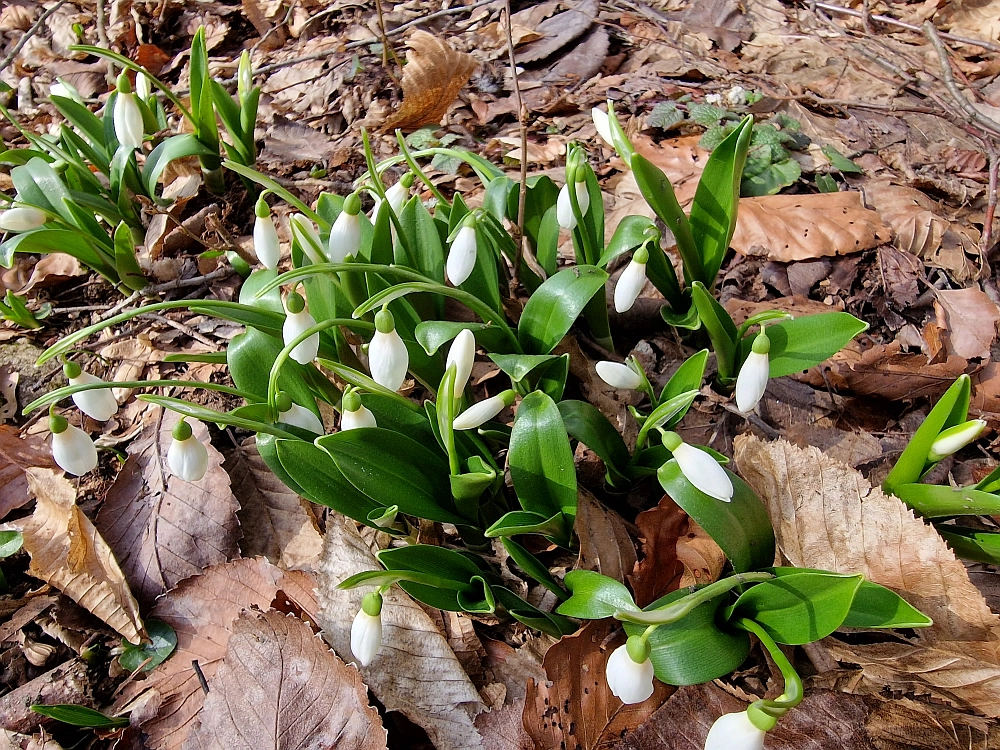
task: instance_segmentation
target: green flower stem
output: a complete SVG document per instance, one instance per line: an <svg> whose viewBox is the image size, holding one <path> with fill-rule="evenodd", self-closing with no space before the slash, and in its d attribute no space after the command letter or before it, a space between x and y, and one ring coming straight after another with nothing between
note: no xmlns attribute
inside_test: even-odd
<svg viewBox="0 0 1000 750"><path fill-rule="evenodd" d="M373 394L381 395L392 399L409 410L422 413L421 407L413 401L378 384L367 375L346 365L319 357L317 360L321 366L331 371L340 378L349 384Z"/></svg>
<svg viewBox="0 0 1000 750"><path fill-rule="evenodd" d="M584 250L584 263L590 265L596 265L599 258L597 251L593 246L592 239L585 227L583 214L580 209L578 198L576 192L576 188L575 183L568 187L568 194L574 216L576 219L576 226L573 231L579 235L579 240ZM577 168L582 171L583 165ZM589 207L596 211L596 207Z"/></svg>
<svg viewBox="0 0 1000 750"><path fill-rule="evenodd" d="M759 624L752 620L745 618L741 618L733 623L737 627L755 635L770 655L782 674L785 684L783 693L778 699L758 701L751 705L765 714L775 718L779 718L790 709L798 705L804 697L804 689L801 679L792 665L776 643Z"/></svg>
<svg viewBox="0 0 1000 750"><path fill-rule="evenodd" d="M80 392L113 388L177 387L196 388L220 392L240 397L251 403L263 401L258 396L232 387L208 382L160 379L155 380L108 382L69 386L65 386L50 392L25 406L22 413L26 415L39 408L54 404L63 399Z"/></svg>
<svg viewBox="0 0 1000 750"><path fill-rule="evenodd" d="M722 579L659 609L639 612L619 610L613 615L616 619L637 624L655 626L673 623L683 618L699 606L726 593L739 586L774 579L775 575L765 572L747 572Z"/></svg>
<svg viewBox="0 0 1000 750"><path fill-rule="evenodd" d="M220 412L176 398L146 394L138 396L138 400L160 406L186 416L203 421L209 421L221 426L232 426L242 428L254 432L268 434L280 438L302 440L299 436L274 425L269 424L246 418L234 416L230 413Z"/></svg>
<svg viewBox="0 0 1000 750"><path fill-rule="evenodd" d="M635 365L640 375L642 382L637 390L649 396L652 407L654 409L659 405L653 388L641 364L633 357L630 358Z"/></svg>
<svg viewBox="0 0 1000 750"><path fill-rule="evenodd" d="M682 393L658 405L642 424L636 439L636 450L633 455L632 464L637 459L640 450L645 446L649 432L663 425L692 402L699 393L696 389Z"/></svg>
<svg viewBox="0 0 1000 750"><path fill-rule="evenodd" d="M439 155L457 159L466 163L473 169L485 187L493 180L503 176L502 172L489 161L472 152L468 151L444 147L434 147L416 151L411 153L412 158L427 158ZM392 166L405 160L402 155L396 155L379 162L376 166L376 174L380 174ZM369 179L372 172L370 171L363 174L357 179L355 184L361 184L364 180Z"/></svg>
<svg viewBox="0 0 1000 750"><path fill-rule="evenodd" d="M407 146L401 130L397 129L395 132L400 148L401 153L413 173L419 177L419 178L432 193L441 205L450 207L451 204L430 179L422 170L410 152Z"/></svg>
<svg viewBox="0 0 1000 750"><path fill-rule="evenodd" d="M270 178L252 168L229 159L222 160L222 166L260 185L278 196L283 200L293 206L317 224L321 229L330 230L330 224L289 191Z"/></svg>
<svg viewBox="0 0 1000 750"><path fill-rule="evenodd" d="M437 395L437 408L440 415L439 426L448 456L451 476L459 476L461 472L460 460L457 452L453 424L455 413L454 382L457 375L457 366L453 363L448 369L442 379Z"/></svg>
<svg viewBox="0 0 1000 750"><path fill-rule="evenodd" d="M434 280L410 269L401 266L359 262L352 262L346 263L327 263L313 264L294 269L278 276L263 286L255 295L255 299L260 299L275 288L299 281L314 275L333 275L348 272L375 273L399 276L407 280L425 283L436 283ZM365 323L369 328L373 328L372 324Z"/></svg>
<svg viewBox="0 0 1000 750"><path fill-rule="evenodd" d="M410 582L440 589L460 592L469 590L469 585L444 577L418 571L390 570L373 570L356 574L346 579L337 585L338 589L347 590L363 585L377 585L383 590L398 582Z"/></svg>
<svg viewBox="0 0 1000 750"><path fill-rule="evenodd" d="M374 155L371 149L369 136L366 128L362 128L363 143L366 163L370 174L374 175L372 182L372 187L378 195L380 199L388 205L386 198L386 191L374 159ZM396 230L396 238L403 247L408 257L415 257L410 248L407 236L404 231L400 220L391 206L388 206L390 220ZM377 216L372 218L377 220Z"/></svg>

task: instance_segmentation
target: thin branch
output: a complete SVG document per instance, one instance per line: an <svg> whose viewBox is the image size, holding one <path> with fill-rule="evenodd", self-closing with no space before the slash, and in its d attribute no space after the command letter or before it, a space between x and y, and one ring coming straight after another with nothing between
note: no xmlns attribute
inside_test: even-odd
<svg viewBox="0 0 1000 750"><path fill-rule="evenodd" d="M955 81L950 58L947 50L936 27L928 20L923 28L926 35L937 53L942 71L942 79L948 91L955 103L967 117L982 128L994 135L1000 135L1000 123L987 116L974 107L959 89Z"/></svg>
<svg viewBox="0 0 1000 750"><path fill-rule="evenodd" d="M984 260L993 244L993 228L998 199L998 176L1000 176L1000 154L995 145L990 144L989 153L989 179L987 208L985 214L981 248Z"/></svg>
<svg viewBox="0 0 1000 750"><path fill-rule="evenodd" d="M402 64L396 55L387 35L385 25L381 0L375 0L382 46L382 56L383 66L387 74L395 85L399 85L399 81L392 71L389 66L389 59L390 55L399 67L402 68Z"/></svg>
<svg viewBox="0 0 1000 750"><path fill-rule="evenodd" d="M528 142L527 133L527 111L521 93L515 57L514 44L512 36L512 18L510 0L505 0L505 15L507 44L511 74L518 111L518 118L521 144L520 163L519 194L515 240L517 249L514 261L511 282L511 294L515 295L519 280L521 263L524 253L526 238L524 234L527 181Z"/></svg>
<svg viewBox="0 0 1000 750"><path fill-rule="evenodd" d="M0 63L0 73L7 68L26 44L29 39L33 37L47 20L51 16L69 0L60 0L54 5L45 11L27 31L25 32L11 51Z"/></svg>

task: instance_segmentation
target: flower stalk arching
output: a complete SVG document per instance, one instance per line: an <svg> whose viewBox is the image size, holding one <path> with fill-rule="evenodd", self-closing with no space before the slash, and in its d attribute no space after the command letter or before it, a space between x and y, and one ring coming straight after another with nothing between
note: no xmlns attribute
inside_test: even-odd
<svg viewBox="0 0 1000 750"><path fill-rule="evenodd" d="M800 677L788 659L776 643L758 623L747 618L740 618L733 623L737 627L755 635L769 654L781 673L785 684L783 694L776 699L766 699L757 701L750 706L751 721L758 717L765 717L772 722L770 727L757 726L765 731L774 726L774 722L801 702L804 696L804 688Z"/></svg>
<svg viewBox="0 0 1000 750"><path fill-rule="evenodd" d="M645 635L647 639L651 632L650 628L677 622L699 606L747 583L757 583L774 579L775 575L765 572L747 572L733 575L710 584L663 607L647 611L637 611L617 610L613 615L615 619L635 624L648 626Z"/></svg>
<svg viewBox="0 0 1000 750"><path fill-rule="evenodd" d="M580 163L574 166L572 173L567 168L567 182L572 176L573 182L568 192L569 199L576 222L573 232L579 235L578 239L584 250L584 263L590 265L596 265L599 254L593 244L592 239L584 224L584 211L581 207L575 187L578 182L586 183L585 179L579 180L580 175L584 172L584 165ZM587 207L598 211L599 207Z"/></svg>
<svg viewBox="0 0 1000 750"><path fill-rule="evenodd" d="M267 399L271 412L271 418L277 421L278 413L277 395L279 390L278 383L282 366L290 357L295 348L310 337L323 331L341 325L350 325L357 322L349 319L332 318L320 322L304 330L286 344L278 353L270 370L268 382Z"/></svg>
<svg viewBox="0 0 1000 750"><path fill-rule="evenodd" d="M435 197L440 205L450 208L451 204L426 174L425 174L411 154L400 129L396 129L395 133L400 149L400 153L412 172L419 178Z"/></svg>
<svg viewBox="0 0 1000 750"><path fill-rule="evenodd" d="M53 390L25 406L22 411L22 415L27 415L35 410L55 403L74 394L96 390L117 388L130 389L169 387L196 388L214 391L242 398L250 404L263 401L259 396L230 386L208 382L161 379L157 380L106 382L66 386Z"/></svg>
<svg viewBox="0 0 1000 750"><path fill-rule="evenodd" d="M362 128L362 136L365 159L368 172L371 178L372 188L380 201L388 202L386 190L382 182L381 174L377 167L371 146L367 128ZM408 255L413 257L407 236L395 211L389 210L389 217L399 241Z"/></svg>

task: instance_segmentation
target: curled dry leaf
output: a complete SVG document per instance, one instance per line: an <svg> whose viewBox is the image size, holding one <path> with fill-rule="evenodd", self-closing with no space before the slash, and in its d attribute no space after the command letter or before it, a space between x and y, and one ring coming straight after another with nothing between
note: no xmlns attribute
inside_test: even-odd
<svg viewBox="0 0 1000 750"><path fill-rule="evenodd" d="M849 645L831 638L823 642L835 658L864 666L862 684L876 690L884 687L932 695L992 717L1000 716L1000 621L970 580L963 566L932 527L917 517L899 500L873 487L861 474L812 448L800 449L782 440L767 444L748 434L736 439L735 454L741 473L769 508L780 552L791 565L862 574L869 580L891 588L934 620L933 627L917 630L908 643L894 641L865 645Z"/></svg>
<svg viewBox="0 0 1000 750"><path fill-rule="evenodd" d="M437 125L470 77L479 63L472 55L454 50L448 43L425 31L417 30L408 39L409 52L401 83L404 97L398 112L387 120L382 129L389 130L398 129L413 130L425 125Z"/></svg>
<svg viewBox="0 0 1000 750"><path fill-rule="evenodd" d="M25 472L29 467L52 469L56 467L45 439L38 435L31 435L21 440L15 428L0 424L0 519L4 518L9 512L26 504L29 500L28 482Z"/></svg>
<svg viewBox="0 0 1000 750"><path fill-rule="evenodd" d="M625 576L632 572L637 560L635 546L631 538L629 526L620 515L608 510L586 489L580 488L578 494L578 513L575 526L580 542L578 568L596 571L621 582L625 582Z"/></svg>
<svg viewBox="0 0 1000 750"><path fill-rule="evenodd" d="M482 708L479 694L446 640L426 613L396 586L385 593L382 612L383 644L373 663L359 669L373 694L390 711L400 711L425 730L438 750L480 749L483 740L473 724L473 718ZM362 537L339 516L332 516L328 525L323 557L318 566L317 597L320 603L319 620L325 637L345 660L351 657L350 640L351 625L368 587L343 591L336 588L338 583L354 574L380 568Z"/></svg>
<svg viewBox="0 0 1000 750"><path fill-rule="evenodd" d="M634 571L629 577L636 603L642 608L664 595L677 589L685 568L678 558L678 542L687 528L688 516L669 496L664 495L656 508L644 511L637 516L636 522L642 542L643 557L635 566Z"/></svg>
<svg viewBox="0 0 1000 750"><path fill-rule="evenodd" d="M187 745L205 750L376 750L386 748L386 735L377 711L368 704L367 689L357 671L349 667L302 621L273 610L266 613L244 611L235 622L223 662L211 681L199 724L192 730Z"/></svg>
<svg viewBox="0 0 1000 750"><path fill-rule="evenodd" d="M32 557L28 573L54 586L111 627L132 643L138 643L144 632L138 605L111 550L90 521L76 504L76 490L66 478L49 469L31 468L26 471L29 490L37 502L32 516L21 523L25 551Z"/></svg>
<svg viewBox="0 0 1000 750"><path fill-rule="evenodd" d="M982 291L976 287L963 289L937 291L935 299L935 308L938 326L948 330L948 351L966 359L979 358L989 360L992 346L997 334L997 323L1000 319L1000 311L995 303Z"/></svg>
<svg viewBox="0 0 1000 750"><path fill-rule="evenodd" d="M222 457L208 442L208 431L199 421L190 421L195 437L207 445L209 453L209 470L201 481L191 483L174 476L165 460L172 439L171 431L178 418L176 414L154 406L148 413L142 433L131 446L129 457L112 487L97 517L96 524L116 555L139 601L148 606L160 595L183 579L201 572L206 567L238 556L239 523L236 516L239 506L230 488L230 478L222 468Z"/></svg>

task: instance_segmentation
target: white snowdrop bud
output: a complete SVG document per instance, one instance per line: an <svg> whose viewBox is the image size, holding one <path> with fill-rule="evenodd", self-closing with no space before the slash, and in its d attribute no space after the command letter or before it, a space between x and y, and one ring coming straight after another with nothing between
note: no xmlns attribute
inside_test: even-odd
<svg viewBox="0 0 1000 750"><path fill-rule="evenodd" d="M72 399L77 407L86 415L97 421L107 421L117 413L119 406L110 388L106 388L80 392L73 394ZM83 372L80 366L74 362L68 362L64 367L64 372L71 386L98 384L105 383L102 379L89 373Z"/></svg>
<svg viewBox="0 0 1000 750"><path fill-rule="evenodd" d="M14 232L25 232L40 228L47 220L47 215L42 211L36 208L28 206L16 206L0 213L0 230Z"/></svg>
<svg viewBox="0 0 1000 750"><path fill-rule="evenodd" d="M282 330L284 345L287 346L293 341L308 330L316 325L316 321L304 308L305 302L300 294L294 292L289 294L285 303L286 315ZM289 355L292 359L301 364L307 364L313 361L317 356L319 347L319 332L312 334L293 348Z"/></svg>
<svg viewBox="0 0 1000 750"><path fill-rule="evenodd" d="M382 642L382 624L381 617L382 597L377 591L365 595L362 601L362 605L352 624L351 635L351 651L360 664L365 667L371 664L378 652Z"/></svg>
<svg viewBox="0 0 1000 750"><path fill-rule="evenodd" d="M642 377L627 365L609 361L598 361L595 366L598 376L607 384L615 388L626 389L638 389L642 384Z"/></svg>
<svg viewBox="0 0 1000 750"><path fill-rule="evenodd" d="M483 424L499 415L503 410L513 404L516 394L514 390L507 390L497 395L474 404L454 419L453 430L465 430L478 428Z"/></svg>
<svg viewBox="0 0 1000 750"><path fill-rule="evenodd" d="M745 414L751 411L757 406L765 391L769 377L769 358L768 354L770 347L769 340L763 330L755 338L750 354L744 362L737 377L735 392L736 405L738 410Z"/></svg>
<svg viewBox="0 0 1000 750"><path fill-rule="evenodd" d="M182 418L174 427L172 431L172 439L167 456L167 463L173 473L182 480L190 482L198 482L204 477L208 469L208 452L206 446L194 437L190 425Z"/></svg>
<svg viewBox="0 0 1000 750"><path fill-rule="evenodd" d="M666 431L663 436L663 443L673 455L684 477L699 491L723 502L730 502L734 493L732 481L723 467L708 453L686 443L674 432Z"/></svg>
<svg viewBox="0 0 1000 750"><path fill-rule="evenodd" d="M956 452L978 438L987 425L986 420L976 419L959 424L941 432L932 444L926 460L936 462Z"/></svg>
<svg viewBox="0 0 1000 750"><path fill-rule="evenodd" d="M754 725L749 716L747 710L742 712L725 714L714 722L706 739L705 750L763 750L766 732Z"/></svg>
<svg viewBox="0 0 1000 750"><path fill-rule="evenodd" d="M609 146L614 147L614 142L608 113L595 107L591 113L594 124L599 135L605 142Z"/></svg>
<svg viewBox="0 0 1000 750"><path fill-rule="evenodd" d="M136 78L135 92L141 101L145 101L148 100L152 92L152 88L149 76L145 73L141 71L137 73Z"/></svg>
<svg viewBox="0 0 1000 750"><path fill-rule="evenodd" d="M609 657L606 667L606 679L613 694L626 704L634 704L643 702L651 696L654 690L653 682L654 672L649 656L650 649L648 643L639 636L631 636L626 644L619 647Z"/></svg>
<svg viewBox="0 0 1000 750"><path fill-rule="evenodd" d="M283 423L301 428L319 435L323 435L325 431L322 421L310 410L292 402L291 398L285 392L279 392L276 402L278 413L278 421Z"/></svg>
<svg viewBox="0 0 1000 750"><path fill-rule="evenodd" d="M454 340L448 354L446 365L446 370L454 364L456 368L456 373L454 385L454 398L460 399L471 375L475 357L476 344L474 335L470 329L463 329Z"/></svg>
<svg viewBox="0 0 1000 750"><path fill-rule="evenodd" d="M342 402L341 431L363 428L372 428L377 427L376 420L372 412L363 405L359 396L355 390L349 390L343 394Z"/></svg>
<svg viewBox="0 0 1000 750"><path fill-rule="evenodd" d="M569 182L560 189L557 200L556 216L559 226L568 230L575 229L577 222L576 217L572 209L572 204L569 192ZM585 180L573 180L581 216L585 215L589 209L590 197Z"/></svg>
<svg viewBox="0 0 1000 750"><path fill-rule="evenodd" d="M446 275L449 282L454 286L458 287L468 279L475 267L477 256L476 219L471 213L464 221L463 225L459 230L449 252L446 265Z"/></svg>
<svg viewBox="0 0 1000 750"><path fill-rule="evenodd" d="M376 316L375 321L376 331L368 347L369 367L373 381L392 391L397 391L405 379L408 367L408 353L404 342L395 329L393 317L387 309L383 308Z"/></svg>
<svg viewBox="0 0 1000 750"><path fill-rule="evenodd" d="M336 219L331 229L328 245L328 253L331 263L342 263L348 258L353 258L357 256L361 245L360 198L355 192L345 199L343 210Z"/></svg>
<svg viewBox="0 0 1000 750"><path fill-rule="evenodd" d="M414 180L413 174L408 172L396 183L386 190L386 198L392 211L398 216L407 200L409 196L409 192Z"/></svg>
<svg viewBox="0 0 1000 750"><path fill-rule="evenodd" d="M128 79L127 75L124 71L119 77L117 87L118 92L113 111L113 120L115 135L121 145L132 150L141 148L143 141L144 131L142 115Z"/></svg>
<svg viewBox="0 0 1000 750"><path fill-rule="evenodd" d="M280 245L278 235L268 206L262 195L255 204L255 221L253 231L254 252L262 265L269 270L275 270L280 260Z"/></svg>
<svg viewBox="0 0 1000 750"><path fill-rule="evenodd" d="M635 252L631 261L619 277L614 292L614 308L620 314L626 312L631 309L643 288L646 282L646 264L648 260L648 252L644 246Z"/></svg>
<svg viewBox="0 0 1000 750"><path fill-rule="evenodd" d="M56 96L70 99L78 103L83 104L83 99L76 87L60 78L57 78L57 82L50 85L50 96Z"/></svg>
<svg viewBox="0 0 1000 750"><path fill-rule="evenodd" d="M77 476L82 476L97 467L98 459L96 448L89 435L82 430L72 425L62 416L52 415L49 420L49 428L52 435L52 456L58 466L68 473Z"/></svg>

